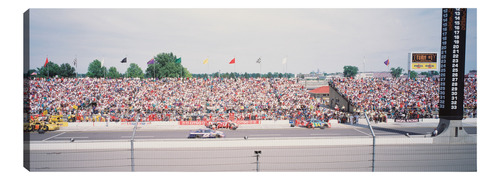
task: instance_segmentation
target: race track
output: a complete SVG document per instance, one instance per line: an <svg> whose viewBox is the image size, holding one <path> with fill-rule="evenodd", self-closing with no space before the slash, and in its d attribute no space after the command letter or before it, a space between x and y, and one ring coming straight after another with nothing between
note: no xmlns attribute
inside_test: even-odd
<svg viewBox="0 0 500 180"><path fill-rule="evenodd" d="M294 127L296 128L280 129L239 129L235 130L219 129L226 134L226 138L243 138L245 135L249 138L260 137L258 138L267 137L327 137L350 136L371 136L369 129L356 127L350 128L345 128L309 129ZM90 131L53 131L42 134L34 132L30 133L30 141L65 141L72 138L77 141L80 140L122 140L131 139L132 131ZM407 133L410 135L419 135L423 136L428 135L432 132L433 128L425 127L408 127L392 128L374 127L374 131L377 136L403 136ZM182 139L186 138L191 130L180 130L142 131L140 130L136 132L135 139ZM466 127L465 130L470 134L476 134L477 127Z"/></svg>
<svg viewBox="0 0 500 180"><path fill-rule="evenodd" d="M30 141L29 146L30 151L26 151L27 168L31 171L85 171L156 171L179 172L254 172L258 170L264 172L346 172L393 171L414 172L445 171L472 172L477 171L477 144L433 144L430 135L433 127L373 127L377 138L374 157L373 154L372 137L369 129L361 126L342 126L342 127L322 129L310 129L295 127L272 129L241 129L233 130L221 129L227 136L222 139L187 139L190 130L169 129L157 130L147 130L139 128L136 133L134 143L130 141L132 133L131 128L109 131L99 131L91 128L73 131L54 131L41 134L35 132L27 133ZM476 126L469 126L464 129L474 137L477 132ZM261 151L258 169L254 151Z"/></svg>

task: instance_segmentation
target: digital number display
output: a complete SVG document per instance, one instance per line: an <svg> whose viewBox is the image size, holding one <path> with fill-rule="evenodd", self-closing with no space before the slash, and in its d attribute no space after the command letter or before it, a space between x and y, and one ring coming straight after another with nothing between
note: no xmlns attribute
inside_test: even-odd
<svg viewBox="0 0 500 180"><path fill-rule="evenodd" d="M463 116L464 83L465 50L466 44L465 45L466 35L466 21L467 9L459 8L444 8L442 11L442 26L441 43L440 66L439 104L439 114L440 118L451 120L462 120Z"/></svg>

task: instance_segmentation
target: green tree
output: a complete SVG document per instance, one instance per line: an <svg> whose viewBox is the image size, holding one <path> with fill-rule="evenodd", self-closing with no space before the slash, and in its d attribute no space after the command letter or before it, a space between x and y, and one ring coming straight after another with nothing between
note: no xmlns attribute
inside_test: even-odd
<svg viewBox="0 0 500 180"><path fill-rule="evenodd" d="M344 71L343 70L344 77L355 77L357 75L358 71L358 67L354 66L345 66L343 67Z"/></svg>
<svg viewBox="0 0 500 180"><path fill-rule="evenodd" d="M43 66L39 68L37 68L38 72L38 77L53 77L60 74L58 74L60 70L60 66L50 61L47 64L47 66Z"/></svg>
<svg viewBox="0 0 500 180"><path fill-rule="evenodd" d="M400 77L403 71L404 70L400 67L396 68L391 68L391 74L393 78L397 78Z"/></svg>
<svg viewBox="0 0 500 180"><path fill-rule="evenodd" d="M418 73L414 71L410 71L410 78L416 78L418 75Z"/></svg>
<svg viewBox="0 0 500 180"><path fill-rule="evenodd" d="M188 68L183 67L183 76L188 78L192 78L192 74L186 69Z"/></svg>
<svg viewBox="0 0 500 180"><path fill-rule="evenodd" d="M59 72L59 75L62 77L76 77L75 68L73 67L68 63L63 63L65 64L61 64Z"/></svg>
<svg viewBox="0 0 500 180"><path fill-rule="evenodd" d="M269 71L265 77L268 78L272 78L272 75L274 75L270 72Z"/></svg>
<svg viewBox="0 0 500 180"><path fill-rule="evenodd" d="M137 78L143 78L144 76L144 74L141 68L135 63L131 63L125 74L126 77Z"/></svg>
<svg viewBox="0 0 500 180"><path fill-rule="evenodd" d="M110 67L109 71L107 75L107 77L114 78L114 79L122 77L120 76L122 75L118 72L116 67Z"/></svg>
<svg viewBox="0 0 500 180"><path fill-rule="evenodd" d="M164 76L159 76L160 65L157 63L153 63L155 64L148 64L148 66L145 72L146 72L146 77L162 77Z"/></svg>
<svg viewBox="0 0 500 180"><path fill-rule="evenodd" d="M30 74L33 74L31 73L38 71L34 69L29 69L27 73L25 74L24 75L25 78L30 77L37 77Z"/></svg>
<svg viewBox="0 0 500 180"><path fill-rule="evenodd" d="M420 75L425 75L423 76L429 77L430 75L430 73L428 72L421 72Z"/></svg>
<svg viewBox="0 0 500 180"><path fill-rule="evenodd" d="M101 61L100 61L97 59L94 60L94 61L90 63L88 68L87 77L96 78L104 77L107 72L105 71L107 71L105 67L101 65Z"/></svg>
<svg viewBox="0 0 500 180"><path fill-rule="evenodd" d="M149 64L145 72L146 72L147 76L150 77L156 77L160 78L169 77L192 77L190 72L185 68L182 66L181 62L180 57L175 56L173 53L159 53L154 57L155 61L155 63L153 64Z"/></svg>

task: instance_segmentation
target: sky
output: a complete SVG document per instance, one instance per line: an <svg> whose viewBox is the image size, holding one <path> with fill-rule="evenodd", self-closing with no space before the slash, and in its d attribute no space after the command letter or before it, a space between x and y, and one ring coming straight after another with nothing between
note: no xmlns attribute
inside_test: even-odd
<svg viewBox="0 0 500 180"><path fill-rule="evenodd" d="M32 8L30 12L30 70L43 66L46 58L57 64L68 63L72 65L75 57L78 61L76 72L86 74L89 63L96 59L102 60L107 68L114 66L123 74L131 63L136 63L145 71L147 61L160 53L171 53L182 58L182 65L194 74L219 72L264 73L270 72L307 73L318 70L325 73L342 72L344 66L357 66L360 72L371 71L388 71L392 67L407 69L408 52L440 52L441 8L423 8L417 9L399 8L337 9L333 8L291 9L241 9L235 8L221 9L45 9ZM467 19L466 62L465 73L477 69L477 9L469 8ZM124 64L119 62L127 56L128 63ZM388 67L384 63L387 58L391 61ZM236 58L236 63L231 65L229 60ZM208 58L208 64L203 64L203 60ZM261 65L256 62L259 57L262 61ZM286 63L282 64L285 57Z"/></svg>

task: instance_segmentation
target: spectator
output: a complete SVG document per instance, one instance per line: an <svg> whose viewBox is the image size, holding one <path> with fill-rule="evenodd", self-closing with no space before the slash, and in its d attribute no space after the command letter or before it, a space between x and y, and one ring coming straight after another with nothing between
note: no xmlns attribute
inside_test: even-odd
<svg viewBox="0 0 500 180"><path fill-rule="evenodd" d="M380 119L384 119L386 114L390 114L394 113L395 119L403 117L407 118L432 118L432 113L438 111L439 96L438 93L439 84L438 79L428 78L413 79L399 78L394 79L390 78L365 78L361 79L341 78L335 78L331 81L336 90L349 101L352 103L355 109L374 111L384 113ZM474 77L465 78L464 85L464 104L465 112L475 112L477 108L476 78Z"/></svg>

